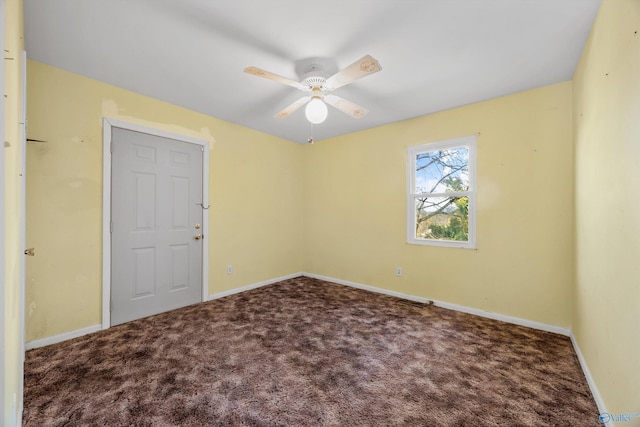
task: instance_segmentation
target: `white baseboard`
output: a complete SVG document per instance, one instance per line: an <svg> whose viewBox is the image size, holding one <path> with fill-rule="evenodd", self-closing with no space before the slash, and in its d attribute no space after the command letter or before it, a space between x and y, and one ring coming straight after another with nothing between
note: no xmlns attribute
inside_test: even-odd
<svg viewBox="0 0 640 427"><path fill-rule="evenodd" d="M305 272L301 274L308 277L339 284L351 287L392 296L417 302L426 303L430 301L429 299L425 298L379 288L354 282L344 280L326 276Z"/></svg>
<svg viewBox="0 0 640 427"><path fill-rule="evenodd" d="M570 329L529 320L512 316L505 315L474 308L459 305L451 303L443 302L434 300L434 305L449 309L496 320L540 330L554 333L569 337L571 332Z"/></svg>
<svg viewBox="0 0 640 427"><path fill-rule="evenodd" d="M68 332L53 336L31 341L25 344L25 350L29 350L53 344L76 338L82 336L92 333L96 332L102 329L102 325L99 324Z"/></svg>
<svg viewBox="0 0 640 427"><path fill-rule="evenodd" d="M212 294L210 294L208 300L212 300L225 297L231 295L254 289L261 287L281 281L290 279L304 275L303 273L299 272L284 276L259 282L230 290Z"/></svg>
<svg viewBox="0 0 640 427"><path fill-rule="evenodd" d="M575 337L571 331L570 338L584 374L599 411L600 414L606 413L607 411L603 400L599 392L594 379L591 374L585 359L582 354L579 346ZM612 422L606 424L611 427L614 426Z"/></svg>
<svg viewBox="0 0 640 427"><path fill-rule="evenodd" d="M305 272L304 276L315 278L360 289L424 303L431 302L440 307L496 320L540 330L555 333L569 337L571 333L569 329L543 323L501 314L455 304L402 293L353 282Z"/></svg>
<svg viewBox="0 0 640 427"><path fill-rule="evenodd" d="M65 341L99 331L103 329L102 325L99 324L68 332L57 335L35 340L25 343L25 350L29 350ZM301 273L295 273L288 275L256 283L239 288L223 292L210 295L208 299L210 300L215 299L256 288L281 281L301 276L304 275Z"/></svg>
<svg viewBox="0 0 640 427"><path fill-rule="evenodd" d="M577 350L576 344L569 329L496 313L445 302L388 290L345 280L304 272L298 272L233 289L209 295L208 301L261 287L300 276L304 276L365 290L423 303L431 301L437 306L458 311L532 328L560 334L565 336L572 337L572 341ZM103 329L101 324L92 326L41 339L28 342L25 346L26 350L40 347L79 337Z"/></svg>

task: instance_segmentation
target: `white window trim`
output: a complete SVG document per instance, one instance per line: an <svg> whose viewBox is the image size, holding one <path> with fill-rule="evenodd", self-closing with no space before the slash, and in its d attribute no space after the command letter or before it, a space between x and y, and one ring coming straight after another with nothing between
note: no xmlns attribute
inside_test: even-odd
<svg viewBox="0 0 640 427"><path fill-rule="evenodd" d="M407 243L420 245L476 249L476 218L477 196L477 179L476 175L477 163L477 140L476 135L468 136L414 146L407 147L407 200L406 204L407 226ZM416 223L415 200L419 195L427 193L415 193L416 159L417 154L447 148L460 147L462 146L468 147L469 153L469 171L470 187L468 191L457 193L468 196L469 200L468 225L469 240L465 242L430 239L419 239L415 237ZM433 193L428 193L436 197L451 194Z"/></svg>

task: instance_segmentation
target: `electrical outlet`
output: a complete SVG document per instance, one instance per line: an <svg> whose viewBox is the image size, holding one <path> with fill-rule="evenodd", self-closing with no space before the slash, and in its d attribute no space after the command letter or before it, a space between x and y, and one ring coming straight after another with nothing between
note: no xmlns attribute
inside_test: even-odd
<svg viewBox="0 0 640 427"><path fill-rule="evenodd" d="M226 272L227 275L231 275L233 273L233 269L232 265L227 265Z"/></svg>
<svg viewBox="0 0 640 427"><path fill-rule="evenodd" d="M395 274L397 277L401 277L403 272L402 269L402 267L397 267L395 273Z"/></svg>

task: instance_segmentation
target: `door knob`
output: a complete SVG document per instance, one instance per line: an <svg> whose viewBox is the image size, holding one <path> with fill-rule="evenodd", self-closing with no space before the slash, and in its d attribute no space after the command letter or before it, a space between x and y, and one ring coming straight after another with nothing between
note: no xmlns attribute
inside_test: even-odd
<svg viewBox="0 0 640 427"><path fill-rule="evenodd" d="M198 240L202 239L202 235L200 234L195 234L194 238L196 239L194 240Z"/></svg>

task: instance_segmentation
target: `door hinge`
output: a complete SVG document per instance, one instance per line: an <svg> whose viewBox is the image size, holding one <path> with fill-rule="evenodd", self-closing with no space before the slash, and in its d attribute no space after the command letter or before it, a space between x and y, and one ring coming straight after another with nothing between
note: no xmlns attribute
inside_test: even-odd
<svg viewBox="0 0 640 427"><path fill-rule="evenodd" d="M114 232L113 231L113 222L110 222L110 233Z"/></svg>

